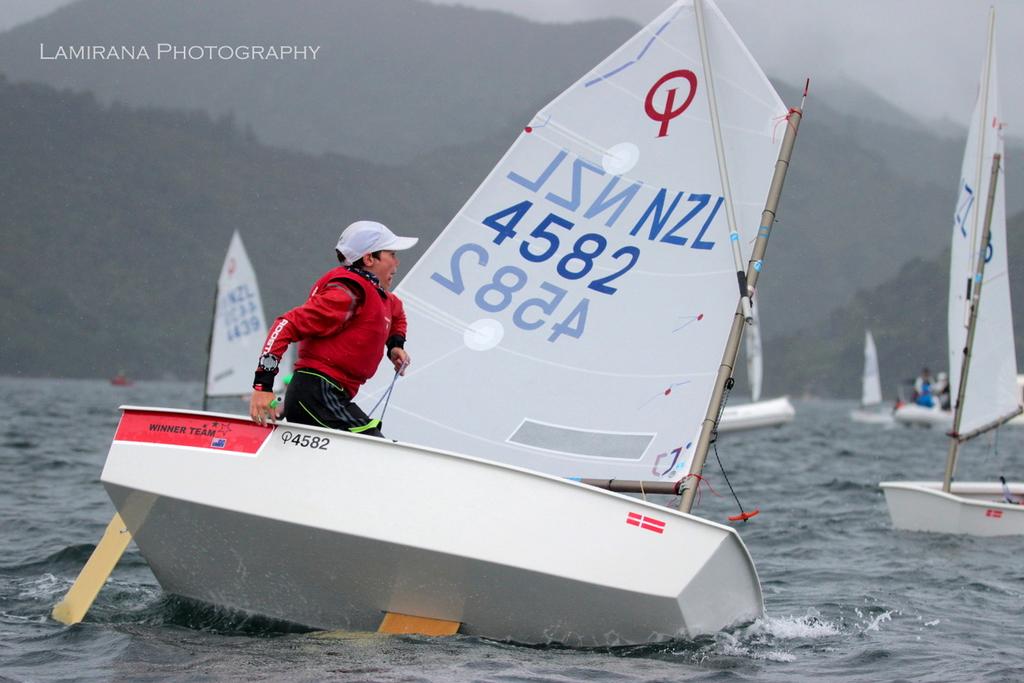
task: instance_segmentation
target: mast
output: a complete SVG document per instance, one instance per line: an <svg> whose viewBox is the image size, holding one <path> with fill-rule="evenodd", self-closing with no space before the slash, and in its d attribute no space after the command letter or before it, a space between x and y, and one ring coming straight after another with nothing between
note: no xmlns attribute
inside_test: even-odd
<svg viewBox="0 0 1024 683"><path fill-rule="evenodd" d="M758 234L745 276L750 290L755 290L769 238L802 115L802 107L791 109L787 118L786 132L781 147L761 220ZM744 307L745 300L741 298L738 304L709 405L702 426L689 474L694 475L701 474L716 426L727 386L731 386L733 369L737 358L744 325L746 321ZM687 512L691 510L697 488L688 478L679 507L680 511ZM805 84L804 97L808 90Z"/></svg>
<svg viewBox="0 0 1024 683"><path fill-rule="evenodd" d="M209 334L208 339L204 377L202 399L202 410L206 412L208 405L209 377L214 329L216 323L217 303L220 288L218 280L214 293Z"/></svg>
<svg viewBox="0 0 1024 683"><path fill-rule="evenodd" d="M964 396L967 385L968 373L975 333L985 266L985 245L989 243L991 232L991 221L1001 158L1001 154L993 155L990 185L988 191L981 243L977 251L975 272L973 277L968 283L969 288L973 284L970 294L970 298L967 339L963 351L961 371L952 430L949 435L951 440L943 482L943 491L950 493L960 442L983 432L976 430L964 439L959 433L964 405ZM998 421L991 426L999 426L1002 421Z"/></svg>
<svg viewBox="0 0 1024 683"><path fill-rule="evenodd" d="M730 235L730 242L736 269L742 308L745 321L749 323L752 319L751 300L750 293L754 290L746 279L742 265L743 259L740 247L740 241L735 214L718 111L704 19L702 0L694 0L694 4L704 77L706 85L710 116L714 137L720 177Z"/></svg>
<svg viewBox="0 0 1024 683"><path fill-rule="evenodd" d="M979 154L975 166L975 187L980 188L983 174L985 142L988 125L989 112L988 108L991 80L994 43L995 17L994 8L990 8L984 75L981 83L978 128L980 139L978 143ZM977 240L978 224L978 212L974 212L970 228L970 244L975 248L980 247ZM964 320L964 325L968 326L968 321ZM969 281L966 286L971 286Z"/></svg>
<svg viewBox="0 0 1024 683"><path fill-rule="evenodd" d="M212 345L215 332L216 322L218 307L218 300L220 293L220 279L226 266L226 261L222 266L215 283L210 320L202 396L202 410L206 411L208 407L209 389L209 377L213 347ZM230 256L232 247L238 234L238 230L235 230L229 243L226 258Z"/></svg>

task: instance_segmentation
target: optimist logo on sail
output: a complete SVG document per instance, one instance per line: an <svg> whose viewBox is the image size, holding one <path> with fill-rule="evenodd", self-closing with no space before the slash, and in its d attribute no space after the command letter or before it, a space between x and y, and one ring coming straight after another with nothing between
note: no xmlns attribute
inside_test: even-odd
<svg viewBox="0 0 1024 683"><path fill-rule="evenodd" d="M648 91L644 104L645 112L649 118L661 124L657 137L664 137L668 135L669 122L683 113L691 105L697 90L697 78L692 70L683 69L670 72L661 77ZM664 107L661 111L655 107L655 98L664 84L677 79L684 79L689 85L689 92L682 104L678 108L672 109L676 99L677 87L667 88L664 103Z"/></svg>

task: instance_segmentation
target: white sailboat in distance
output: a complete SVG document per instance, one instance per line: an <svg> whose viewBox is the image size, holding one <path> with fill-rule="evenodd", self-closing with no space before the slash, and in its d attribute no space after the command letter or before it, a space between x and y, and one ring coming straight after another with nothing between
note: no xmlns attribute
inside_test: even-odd
<svg viewBox="0 0 1024 683"><path fill-rule="evenodd" d="M860 407L850 412L850 419L855 422L873 424L893 424L894 420L891 410L884 406L881 385L877 351L871 331L867 330L865 334L864 359L864 365L862 377L862 397Z"/></svg>
<svg viewBox="0 0 1024 683"><path fill-rule="evenodd" d="M255 271L249 259L239 232L235 230L232 236L218 280L211 323L203 397L203 409L206 410L208 398L225 397L250 397L252 390L254 369L267 333L267 325ZM294 361L294 348L290 348L282 362L278 377L282 379L289 375Z"/></svg>
<svg viewBox="0 0 1024 683"><path fill-rule="evenodd" d="M722 413L718 428L719 433L738 431L766 427L775 427L792 421L795 416L795 409L787 396L760 401L763 378L763 362L759 314L755 311L744 336L748 379L751 389L751 401L747 403L728 403Z"/></svg>
<svg viewBox="0 0 1024 683"><path fill-rule="evenodd" d="M118 511L113 537L122 519L165 592L320 628L468 634L515 642L615 645L697 636L761 617L764 607L759 579L748 550L734 528L689 513L701 472L759 276L801 114L788 109L712 0L680 0L540 111L397 289L406 306L415 363L394 388L384 439L286 423L264 428L241 416L125 406L101 478ZM680 510L626 495L622 491L681 494ZM370 406L394 375L385 369L360 395ZM54 614L67 622L81 611L71 592Z"/></svg>
<svg viewBox="0 0 1024 683"><path fill-rule="evenodd" d="M998 107L993 10L990 16L987 50L977 101L971 121L961 172L960 190L953 221L950 272L948 324L953 416L945 474L943 481L881 482L894 528L899 529L985 536L1024 534L1024 483L986 482L954 482L960 444L1003 424L1022 412L1018 398L1007 258L1003 145Z"/></svg>
<svg viewBox="0 0 1024 683"><path fill-rule="evenodd" d="M934 405L930 406L921 405L913 401L900 403L895 409L893 413L894 422L907 426L926 427L941 429L948 431L953 427L953 413L951 409L942 407L942 403L937 396Z"/></svg>

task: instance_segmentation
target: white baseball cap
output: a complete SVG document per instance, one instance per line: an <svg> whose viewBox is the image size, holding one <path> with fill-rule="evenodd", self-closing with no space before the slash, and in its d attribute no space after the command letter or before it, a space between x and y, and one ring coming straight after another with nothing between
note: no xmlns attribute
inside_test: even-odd
<svg viewBox="0 0 1024 683"><path fill-rule="evenodd" d="M345 228L339 238L336 248L343 256L348 264L354 263L365 255L378 251L398 251L411 248L418 242L418 238L397 236L384 225L378 222L361 220L354 222Z"/></svg>

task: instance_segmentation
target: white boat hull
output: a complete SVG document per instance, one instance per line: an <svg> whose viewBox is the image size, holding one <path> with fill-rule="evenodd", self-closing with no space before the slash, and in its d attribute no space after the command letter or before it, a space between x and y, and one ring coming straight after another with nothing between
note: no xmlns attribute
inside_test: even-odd
<svg viewBox="0 0 1024 683"><path fill-rule="evenodd" d="M1024 535L1024 505L1005 503L1000 483L961 482L953 484L951 493L942 492L942 482L881 482L880 486L884 492L893 526L903 530L983 536ZM1009 485L1012 495L1024 500L1024 483L1013 483Z"/></svg>
<svg viewBox="0 0 1024 683"><path fill-rule="evenodd" d="M856 409L850 412L850 419L854 422L865 424L888 425L894 424L894 419L893 414L890 410L879 407L875 409L861 408Z"/></svg>
<svg viewBox="0 0 1024 683"><path fill-rule="evenodd" d="M766 427L780 426L792 421L795 415L795 410L787 396L779 398L743 404L729 405L725 408L718 426L719 433L730 432Z"/></svg>
<svg viewBox="0 0 1024 683"><path fill-rule="evenodd" d="M525 643L557 642L584 646L640 643L710 633L763 615L763 601L756 571L741 538L730 528L643 501L539 473L413 445L285 423L268 430L241 418L209 413L126 407L102 474L103 483L162 587L169 593L323 629L376 630L386 612L460 622L462 633Z"/></svg>
<svg viewBox="0 0 1024 683"><path fill-rule="evenodd" d="M907 425L912 425L940 428L949 431L952 427L952 411L926 407L911 403L907 403L898 407L894 412L893 416L896 422Z"/></svg>

